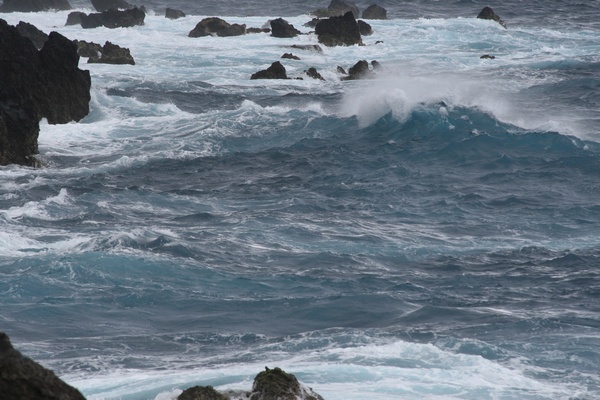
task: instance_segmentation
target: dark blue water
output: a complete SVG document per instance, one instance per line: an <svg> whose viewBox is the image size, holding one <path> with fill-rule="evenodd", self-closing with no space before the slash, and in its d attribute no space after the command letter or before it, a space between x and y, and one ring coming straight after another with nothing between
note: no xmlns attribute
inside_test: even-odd
<svg viewBox="0 0 600 400"><path fill-rule="evenodd" d="M191 56L170 67L150 66L154 47L139 50L141 65L131 70L93 69L92 113L81 123L58 127L42 126L41 171L13 166L0 168L0 326L25 353L53 368L91 398L165 399L196 383L224 388L244 388L264 365L282 365L329 399L444 398L469 399L592 399L600 396L600 113L600 74L598 1L504 2L494 8L514 31L507 33L494 27L491 50L511 59L484 69L467 62L487 49L477 37L480 22L469 19L486 4L476 1L381 2L394 20L384 25L390 42L399 28L411 39L440 30L454 49L440 55L416 44L411 54L424 54L420 60L384 52L378 57L397 67L390 82L325 86L248 86L246 79L201 76L200 69L180 74L177 69L210 61ZM228 3L173 2L168 5L201 15L278 15L294 17L324 5L318 2ZM448 81L468 79L475 79L483 95L447 89ZM142 34L157 37L165 31L158 18L147 23ZM105 33L123 41L137 32ZM239 59L255 53L243 45ZM148 1L146 7L159 9L164 3ZM406 79L403 74L407 65L417 65ZM359 112L352 105L358 92ZM52 21L51 13L36 18Z"/></svg>

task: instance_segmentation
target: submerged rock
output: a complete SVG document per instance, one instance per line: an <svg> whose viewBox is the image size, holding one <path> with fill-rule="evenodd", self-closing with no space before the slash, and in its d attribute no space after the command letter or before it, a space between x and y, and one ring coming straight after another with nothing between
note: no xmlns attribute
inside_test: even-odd
<svg viewBox="0 0 600 400"><path fill-rule="evenodd" d="M296 36L300 34L301 32L295 28L292 24L290 24L285 20L281 18L278 18L270 21L271 31L271 35L275 37L284 38L291 38Z"/></svg>
<svg viewBox="0 0 600 400"><path fill-rule="evenodd" d="M384 8L376 4L372 4L363 11L362 17L363 19L367 19L386 20L387 18L387 10Z"/></svg>
<svg viewBox="0 0 600 400"><path fill-rule="evenodd" d="M52 371L43 367L31 359L24 356L18 351L14 349L7 335L0 332L0 397L4 400L85 400L85 398L78 390L67 384L56 376Z"/></svg>
<svg viewBox="0 0 600 400"><path fill-rule="evenodd" d="M252 75L250 79L254 80L257 79L288 79L285 67L278 61L272 63L270 67L265 70L258 71Z"/></svg>
<svg viewBox="0 0 600 400"><path fill-rule="evenodd" d="M301 59L297 56L291 53L284 53L281 57L281 58L286 59L300 60Z"/></svg>
<svg viewBox="0 0 600 400"><path fill-rule="evenodd" d="M119 9L126 10L134 7L125 0L91 0L92 6L99 12L103 12L112 9L116 10Z"/></svg>
<svg viewBox="0 0 600 400"><path fill-rule="evenodd" d="M505 23L490 7L486 6L481 11L478 15L477 18L482 19L493 20L497 22L506 29L507 27Z"/></svg>
<svg viewBox="0 0 600 400"><path fill-rule="evenodd" d="M303 71L305 72L305 74L314 79L323 80L323 81L325 80L316 69L317 68L312 67L307 70Z"/></svg>
<svg viewBox="0 0 600 400"><path fill-rule="evenodd" d="M0 6L0 12L36 12L52 10L69 10L72 8L68 1L69 0L4 0L2 6Z"/></svg>
<svg viewBox="0 0 600 400"><path fill-rule="evenodd" d="M358 24L352 12L348 12L340 17L331 17L327 19L320 20L315 27L315 32L318 36L319 42L327 46L341 46L339 45L349 46L357 44L362 45L362 40Z"/></svg>
<svg viewBox="0 0 600 400"><path fill-rule="evenodd" d="M246 25L234 24L230 24L218 17L209 17L202 20L189 32L188 36L194 38L214 35L222 37L231 36L238 36L246 34Z"/></svg>
<svg viewBox="0 0 600 400"><path fill-rule="evenodd" d="M51 124L60 124L80 120L88 114L89 110L91 80L89 72L78 69L79 58L76 45L57 32L51 32L42 49L38 51L30 40L22 36L16 28L9 25L4 20L0 20L0 166L12 163L27 165L36 165L36 161L32 156L37 153L37 141L39 133L39 120L46 117Z"/></svg>
<svg viewBox="0 0 600 400"><path fill-rule="evenodd" d="M314 51L318 53L322 53L323 51L323 49L318 45L293 45L289 47L302 50Z"/></svg>
<svg viewBox="0 0 600 400"><path fill-rule="evenodd" d="M166 18L171 19L177 19L182 18L186 16L184 12L180 10L170 8L166 8L165 15Z"/></svg>

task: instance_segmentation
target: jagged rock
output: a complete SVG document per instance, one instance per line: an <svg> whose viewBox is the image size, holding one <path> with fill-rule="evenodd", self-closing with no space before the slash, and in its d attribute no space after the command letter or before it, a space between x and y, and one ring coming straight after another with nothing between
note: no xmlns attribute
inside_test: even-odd
<svg viewBox="0 0 600 400"><path fill-rule="evenodd" d="M165 17L171 19L175 19L182 18L186 16L184 12L183 11L169 8L166 8L165 15Z"/></svg>
<svg viewBox="0 0 600 400"><path fill-rule="evenodd" d="M324 18L329 17L337 16L341 16L345 14L350 10L353 14L355 19L359 18L360 12L359 8L354 3L350 2L346 2L342 0L332 0L327 9L321 9L315 10L312 14L318 17Z"/></svg>
<svg viewBox="0 0 600 400"><path fill-rule="evenodd" d="M80 120L89 113L90 91L91 81L89 71L83 71L78 68L79 58L76 45L66 38L56 32L51 32L42 49L38 51L30 40L22 36L16 28L9 25L4 20L0 20L0 165L15 163L25 165L36 165L32 156L37 153L37 140L39 132L39 122L41 118L47 118L49 123L54 124Z"/></svg>
<svg viewBox="0 0 600 400"><path fill-rule="evenodd" d="M337 72L340 74L347 75L347 73L343 67L339 66L337 68Z"/></svg>
<svg viewBox="0 0 600 400"><path fill-rule="evenodd" d="M86 16L86 14L82 12L78 11L74 11L74 12L69 13L65 26L76 25L81 25L82 16Z"/></svg>
<svg viewBox="0 0 600 400"><path fill-rule="evenodd" d="M257 79L288 79L285 67L278 61L272 63L270 67L265 70L258 71L252 75L250 79L254 80Z"/></svg>
<svg viewBox="0 0 600 400"><path fill-rule="evenodd" d="M285 20L281 18L278 18L270 21L271 31L271 35L275 37L284 38L291 38L296 36L302 32L296 29L293 25L290 24Z"/></svg>
<svg viewBox="0 0 600 400"><path fill-rule="evenodd" d="M17 29L22 36L27 38L31 40L34 45L38 50L42 48L45 43L48 39L48 35L33 25L22 21L20 21L16 26Z"/></svg>
<svg viewBox="0 0 600 400"><path fill-rule="evenodd" d="M305 27L314 28L315 28L317 24L320 20L320 18L314 18L304 24Z"/></svg>
<svg viewBox="0 0 600 400"><path fill-rule="evenodd" d="M112 9L116 10L119 9L126 10L134 7L125 0L91 0L92 6L99 12L103 12Z"/></svg>
<svg viewBox="0 0 600 400"><path fill-rule="evenodd" d="M124 64L135 65L135 62L128 48L124 48L106 41L100 52L100 57L89 56L88 63L94 63L117 64Z"/></svg>
<svg viewBox="0 0 600 400"><path fill-rule="evenodd" d="M102 26L112 29L126 27L131 27L140 25L144 25L145 13L140 9L136 7L126 10L109 9L100 13L92 13L81 17L81 26L86 29L96 28Z"/></svg>
<svg viewBox="0 0 600 400"><path fill-rule="evenodd" d="M325 80L318 72L315 67L312 67L305 71L304 72L310 77L316 79L323 80L323 81Z"/></svg>
<svg viewBox="0 0 600 400"><path fill-rule="evenodd" d="M258 374L255 378L250 396L250 400L295 400L299 399L308 400L323 400L323 398L311 389L301 385L293 374L289 374L278 368L271 369L267 368Z"/></svg>
<svg viewBox="0 0 600 400"><path fill-rule="evenodd" d="M247 34L258 33L270 33L272 29L268 28L258 28L252 27L250 28L246 28L246 32Z"/></svg>
<svg viewBox="0 0 600 400"><path fill-rule="evenodd" d="M24 356L12 346L8 337L5 333L0 333L0 391L2 400L32 400L36 399L45 400L86 400L80 392L57 377L52 371L45 368L31 359Z"/></svg>
<svg viewBox="0 0 600 400"><path fill-rule="evenodd" d="M222 394L217 391L211 386L194 386L194 387L187 389L177 397L177 400L229 400L229 397Z"/></svg>
<svg viewBox="0 0 600 400"><path fill-rule="evenodd" d="M300 60L300 58L299 57L294 55L291 53L285 53L280 57L283 59L287 59Z"/></svg>
<svg viewBox="0 0 600 400"><path fill-rule="evenodd" d="M363 36L368 36L373 34L373 31L371 25L366 22L362 20L358 20L357 22L359 29L360 34Z"/></svg>
<svg viewBox="0 0 600 400"><path fill-rule="evenodd" d="M91 58L100 58L102 54L102 46L99 44L91 42L87 42L82 40L74 40L74 42L77 46L80 57Z"/></svg>
<svg viewBox="0 0 600 400"><path fill-rule="evenodd" d="M482 19L493 20L497 22L506 29L507 27L505 23L490 7L487 6L482 9L482 11L478 14L477 18Z"/></svg>
<svg viewBox="0 0 600 400"><path fill-rule="evenodd" d="M342 80L354 80L363 79L371 77L372 72L369 68L369 63L365 60L361 60L349 69L348 75L342 78Z"/></svg>
<svg viewBox="0 0 600 400"><path fill-rule="evenodd" d="M208 17L210 18L205 18L198 23L193 30L189 32L188 37L200 37L214 35L222 37L229 36L238 36L246 34L246 25L234 24L230 24L218 17Z"/></svg>
<svg viewBox="0 0 600 400"><path fill-rule="evenodd" d="M386 20L387 18L387 10L384 8L376 4L372 4L363 11L362 17L363 19L367 19Z"/></svg>
<svg viewBox="0 0 600 400"><path fill-rule="evenodd" d="M71 6L67 0L4 0L2 6L0 6L0 12L36 12L52 10L70 10Z"/></svg>
<svg viewBox="0 0 600 400"><path fill-rule="evenodd" d="M322 53L323 51L320 45L292 45L291 48L299 49L302 50L315 51L319 53Z"/></svg>
<svg viewBox="0 0 600 400"><path fill-rule="evenodd" d="M315 29L319 42L330 47L342 45L350 46L357 44L362 45L362 40L358 25L353 13L349 11L341 17L332 17L319 21Z"/></svg>

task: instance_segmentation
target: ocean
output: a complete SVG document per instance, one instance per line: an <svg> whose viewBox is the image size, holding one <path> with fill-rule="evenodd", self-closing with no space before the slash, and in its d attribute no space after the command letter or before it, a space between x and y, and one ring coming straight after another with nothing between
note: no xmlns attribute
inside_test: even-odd
<svg viewBox="0 0 600 400"><path fill-rule="evenodd" d="M218 389L250 390L254 376L266 366L284 368L328 400L439 399L600 399L600 2L595 0L520 1L436 0L380 1L390 19L370 22L374 35L362 37L366 46L324 48L322 53L289 47L318 44L317 37L305 25L312 10L328 6L327 1L231 1L212 2L147 0L145 25L126 29L64 27L69 11L1 14L11 25L26 20L47 33L54 29L69 38L103 43L107 41L130 49L137 65L80 64L92 77L90 114L79 122L53 126L42 120L39 141L41 168L0 166L0 327L20 351L54 371L90 399L171 400L189 386L211 385ZM189 31L207 15L258 28L281 16L305 34L287 40L265 33L231 37L188 38ZM347 69L360 60L378 61L383 68L373 80L342 81L336 67ZM290 80L250 80L250 75L280 60ZM488 4L509 27L475 17ZM164 17L165 6L183 10L188 16L173 21ZM89 1L70 0L75 9L92 13ZM313 80L303 73L314 66L326 80ZM281 60L281 54L292 52L301 60Z"/></svg>

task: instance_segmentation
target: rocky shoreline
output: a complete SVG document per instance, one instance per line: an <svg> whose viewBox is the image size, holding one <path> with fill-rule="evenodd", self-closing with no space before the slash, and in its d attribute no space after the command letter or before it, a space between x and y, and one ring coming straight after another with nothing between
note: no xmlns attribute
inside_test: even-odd
<svg viewBox="0 0 600 400"><path fill-rule="evenodd" d="M53 371L45 368L33 360L23 355L13 347L7 334L0 332L0 399L5 400L85 400L84 396L75 388L69 385L56 376ZM177 400L235 400L239 399L258 400L325 400L321 396L299 381L293 374L287 373L279 368L267 368L256 375L252 389L248 391L232 391L220 392L210 386L196 386L186 389L178 396Z"/></svg>

